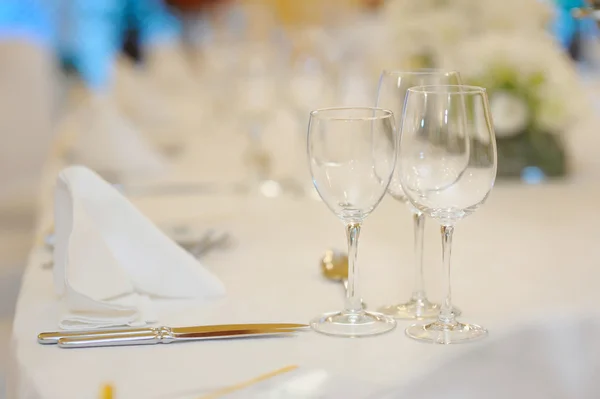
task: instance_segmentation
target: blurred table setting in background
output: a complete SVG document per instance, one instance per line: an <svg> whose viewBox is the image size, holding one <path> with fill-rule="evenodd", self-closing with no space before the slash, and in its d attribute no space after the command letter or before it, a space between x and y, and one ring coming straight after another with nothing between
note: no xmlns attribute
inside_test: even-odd
<svg viewBox="0 0 600 399"><path fill-rule="evenodd" d="M309 110L334 105L371 104L381 69L441 68L459 70L465 83L487 87L498 136L500 177L536 180L565 176L578 169L578 143L585 141L594 117L591 100L576 67L545 28L552 19L553 9L543 2L529 1L523 11L515 14L513 5L424 2L418 5L405 1L367 2L340 0L322 5L303 2L245 0L236 2L182 2L175 15L183 15L181 24L162 15L168 11L142 7L112 11L137 16L139 62L119 56L115 43L107 43L104 55L97 49L93 55L75 52L71 62L81 79L69 75L69 96L74 105L63 120L74 128L63 130L63 156L71 162L86 164L112 180L132 177L137 180L167 173L188 155L195 142L231 136L231 149L211 152L231 159L223 163L232 170L247 169L242 177L268 183L267 189L296 192L298 187L306 190L306 176L302 136ZM592 60L598 51L596 43L588 45L588 58ZM177 32L188 38L181 43ZM100 62L87 61L95 56Z"/></svg>
<svg viewBox="0 0 600 399"><path fill-rule="evenodd" d="M598 365L584 350L597 351L590 334L596 330L599 271L593 251L597 238L600 165L597 129L600 113L600 41L597 26L585 2L522 0L505 1L373 0L150 0L104 1L12 0L0 6L0 39L36 51L22 62L37 69L28 75L41 100L31 103L31 122L16 100L4 101L0 132L24 126L19 144L5 146L7 191L13 167L29 190L36 216L35 239L27 259L9 342L8 398L95 398L106 383L116 398L282 397L439 398L460 394L467 398L524 392L533 398L545 396L527 381L555 381L557 397L597 397L590 381ZM38 333L125 328L149 329L153 343L176 341L178 327L283 324L311 324L313 330L249 331L276 337L211 340L193 343L72 350L36 342ZM448 235L448 221L432 208L437 194L462 179L480 179L479 186L459 187L461 201L475 201L459 211L461 222L453 249L452 304L449 271L451 235L443 241L445 267L442 273L440 240L436 218ZM468 338L491 336L469 345L427 345L414 341L422 319L438 317L440 308L468 324L457 324ZM425 127L433 119L452 128L461 109L476 137L439 138ZM436 145L453 147L430 164L421 164L423 130ZM326 275L333 254L342 254L346 276ZM0 78L14 94L27 89L8 85L19 67L10 63ZM336 320L337 314L313 317L340 308L344 298L339 282L346 284L345 310L351 320ZM374 317L363 335L353 313ZM352 200L362 204L360 218L344 213ZM334 140L338 125L359 137ZM357 336L382 333L369 339L336 339L325 334ZM407 88L420 85L410 106L404 104ZM462 171L454 170L456 153L467 153ZM354 156L346 170L337 164L349 151ZM427 315L410 307L416 302L432 307ZM448 329L436 343L455 343ZM360 232L360 276L354 265ZM332 212L346 224L346 240ZM40 165L25 171L28 156ZM418 104L434 103L420 115ZM458 91L434 88L452 84ZM435 184L432 192L418 184ZM447 180L433 182L437 172Z"/></svg>

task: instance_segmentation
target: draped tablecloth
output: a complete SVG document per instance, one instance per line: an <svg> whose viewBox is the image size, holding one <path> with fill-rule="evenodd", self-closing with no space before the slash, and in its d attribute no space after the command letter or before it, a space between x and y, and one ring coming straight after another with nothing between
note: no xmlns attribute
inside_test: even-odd
<svg viewBox="0 0 600 399"><path fill-rule="evenodd" d="M49 257L38 248L32 252L17 308L12 345L14 365L10 382L23 398L95 398L101 382L112 381L123 398L152 398L183 391L209 389L240 381L289 364L323 367L334 372L387 384L400 383L473 345L442 347L413 342L402 334L407 322L400 322L397 330L387 335L363 339L336 339L308 332L292 338L188 343L175 345L68 350L36 344L37 332L57 329L57 301L52 290L51 272L40 265ZM596 247L600 235L599 188L566 183L532 187L499 186L484 209L459 225L455 237L453 283L455 303L464 311L463 319L489 327L492 339L529 318L552 317L553 313L594 310L600 298ZM339 309L342 303L342 289L319 276L318 260L327 247L345 248L342 226L321 203L278 199L189 197L139 200L139 206L156 220L182 220L200 226L228 229L238 242L230 251L215 252L203 261L226 283L228 298L206 303L159 301L160 323L175 326L218 323L277 321L304 322L323 311ZM365 224L359 248L363 297L370 306L408 298L411 286L412 249L410 217L404 208L388 199ZM440 300L439 271L440 246L435 223L428 223L426 246L426 269L429 292L434 299Z"/></svg>
<svg viewBox="0 0 600 399"><path fill-rule="evenodd" d="M175 398L180 392L202 392L236 383L290 364L324 368L332 372L385 385L401 384L459 354L485 342L454 346L435 346L411 341L403 335L408 322L400 321L394 333L363 339L333 338L309 332L286 338L202 342L166 345L67 350L37 344L37 333L57 329L58 303L52 287L52 271L41 267L50 257L40 244L31 251L18 302L11 345L12 366L9 378L9 397L77 399L96 398L101 383L114 383L120 398ZM531 320L552 318L555 314L594 311L600 299L597 247L600 236L600 189L595 135L589 131L575 135L576 172L568 179L536 186L499 182L485 206L457 226L453 251L453 299L463 312L462 320L480 324L490 329L490 341ZM341 309L343 299L342 287L321 277L318 262L327 248L345 249L344 227L320 201L276 197L202 195L136 196L131 200L158 224L185 224L199 229L212 228L229 231L237 244L228 250L211 252L201 261L225 282L228 297L210 302L156 301L161 324L175 326L221 323L266 322L305 322L322 312ZM363 298L370 308L410 298L413 278L412 231L410 214L404 206L387 197L365 223L359 244L360 282ZM188 152L189 164L182 163L179 173L202 180L220 178L232 162L209 157L216 152L213 139L198 135L198 152ZM439 227L432 221L426 226L426 283L431 299L439 301L442 297ZM51 219L50 207L45 203L39 229L44 230ZM51 187L58 165L47 168L47 187Z"/></svg>

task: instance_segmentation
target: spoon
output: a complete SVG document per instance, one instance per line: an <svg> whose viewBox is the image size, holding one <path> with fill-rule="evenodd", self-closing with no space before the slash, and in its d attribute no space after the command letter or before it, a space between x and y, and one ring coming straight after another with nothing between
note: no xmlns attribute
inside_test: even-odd
<svg viewBox="0 0 600 399"><path fill-rule="evenodd" d="M214 249L225 249L229 248L232 244L232 240L231 235L227 232L220 232L212 230L208 230L203 236L193 247L188 250L193 255L198 258L204 255L208 252Z"/></svg>
<svg viewBox="0 0 600 399"><path fill-rule="evenodd" d="M346 292L348 288L348 259L347 255L338 251L331 250L327 250L320 263L322 275L329 280L342 283ZM361 300L363 309L366 308L366 304Z"/></svg>

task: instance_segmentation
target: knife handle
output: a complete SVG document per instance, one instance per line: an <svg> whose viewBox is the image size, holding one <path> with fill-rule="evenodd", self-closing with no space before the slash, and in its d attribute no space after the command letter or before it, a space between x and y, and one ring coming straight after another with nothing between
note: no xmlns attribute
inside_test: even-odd
<svg viewBox="0 0 600 399"><path fill-rule="evenodd" d="M97 347L120 346L141 345L164 344L174 342L182 342L227 339L233 339L249 337L286 336L298 331L298 329L278 329L248 330L228 331L208 333L185 337L178 337L167 327L161 327L147 333L124 335L102 335L75 337L63 337L58 340L58 346L62 348L86 348Z"/></svg>
<svg viewBox="0 0 600 399"><path fill-rule="evenodd" d="M38 342L41 344L57 344L60 338L84 338L88 337L90 338L102 335L123 336L145 334L150 334L159 329L165 328L167 327L144 327L142 328L131 328L109 329L105 329L74 331L44 332L38 335Z"/></svg>
<svg viewBox="0 0 600 399"><path fill-rule="evenodd" d="M141 345L149 345L163 343L169 343L174 342L175 338L170 328L166 327L158 327L160 328L147 329L147 331L134 334L109 334L99 335L63 337L58 340L58 346L62 348L82 348L97 347L118 346Z"/></svg>

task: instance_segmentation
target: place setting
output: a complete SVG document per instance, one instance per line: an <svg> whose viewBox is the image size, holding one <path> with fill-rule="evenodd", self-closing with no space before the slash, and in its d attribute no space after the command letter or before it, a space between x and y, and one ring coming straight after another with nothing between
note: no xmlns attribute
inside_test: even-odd
<svg viewBox="0 0 600 399"><path fill-rule="evenodd" d="M600 164L596 156L600 46L600 7L589 2L521 0L491 1L309 0L126 0L81 7L84 2L9 2L0 6L0 54L5 62L5 117L0 119L6 145L1 201L2 241L0 324L0 398L204 399L269 398L303 399L482 398L596 398L594 380L600 369L594 335L600 325L596 312L598 270L593 252L597 232Z"/></svg>
<svg viewBox="0 0 600 399"><path fill-rule="evenodd" d="M307 324L291 323L255 323L186 327L156 327L157 315L152 302L154 298L186 300L213 300L225 296L225 288L219 278L198 260L204 252L233 245L230 232L209 229L197 239L190 238L188 229L180 225L173 225L170 230L181 237L188 235L187 240L176 242L145 216L119 191L91 170L82 166L70 166L61 171L57 180L55 195L55 237L50 248L53 253L52 272L55 291L61 298L60 331L40 333L37 340L42 344L55 344L62 348L73 348L179 342L183 341L248 337L281 336L307 328Z"/></svg>
<svg viewBox="0 0 600 399"><path fill-rule="evenodd" d="M55 215L56 230L54 279L57 292L61 292L64 309L58 331L40 332L37 340L42 345L64 349L74 349L173 344L201 341L289 337L300 339L311 331L335 338L365 338L400 330L398 323L404 320L417 320L403 332L408 338L425 343L448 344L470 342L488 336L485 327L465 322L451 302L450 288L450 257L454 225L482 205L493 187L495 176L495 150L485 88L460 85L403 86L406 101L400 101L403 111L396 122L393 111L375 107L331 108L311 111L307 139L309 166L315 187L324 204L342 223L346 232L349 252L327 250L318 266L323 276L339 284L345 291L344 310L322 314L309 321L295 320L272 323L256 323L209 325L163 326L152 314L152 298L217 298L225 295L225 288L217 277L218 271L209 271L191 254L175 243L143 215L120 193L86 167L70 167L62 171L57 183ZM443 253L442 263L447 292L442 304L434 305L413 293L412 299L423 307L413 306L414 313L400 316L393 312L410 306L373 304L363 300L360 289L358 246L362 224L388 194L397 198L405 194L404 203L417 219L425 216L440 224ZM392 397L401 390L339 375L323 370L292 365L242 383L205 394L196 393L177 397L259 397L277 393L283 397L313 397L317 393L334 397L343 392L352 392L357 398ZM415 223L416 274L420 272L420 227ZM476 142L482 151L475 156L470 152ZM430 310L439 306L437 314ZM396 339L408 339L398 334Z"/></svg>
<svg viewBox="0 0 600 399"><path fill-rule="evenodd" d="M307 157L314 186L322 201L344 226L348 245L348 253L327 249L320 263L320 271L325 278L339 283L345 292L344 310L322 314L311 321L185 326L158 326L151 298L206 299L224 297L225 289L217 270L209 271L198 259L203 250L230 245L230 234L209 229L200 238L176 243L172 236L190 234L185 225L171 225L171 237L149 220L117 189L87 167L68 166L58 176L55 194L55 230L53 242L53 277L55 290L61 297L62 314L56 331L41 332L38 337L39 344L70 348L163 344L205 340L283 336L312 331L334 337L360 338L387 333L397 328L397 320L419 320L405 329L406 336L415 340L440 344L455 344L485 337L488 333L484 327L459 321L460 311L451 302L450 257L454 225L483 205L493 186L496 170L495 142L485 88L461 85L459 72L436 70L381 73L376 107L344 107L317 109L310 113L307 136ZM408 302L397 305L367 305L360 293L358 244L363 223L387 194L405 205L414 219L415 289ZM443 253L442 261L446 293L441 305L429 302L423 287L423 229L426 217L440 224Z"/></svg>

